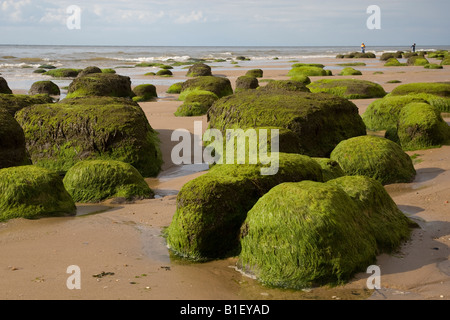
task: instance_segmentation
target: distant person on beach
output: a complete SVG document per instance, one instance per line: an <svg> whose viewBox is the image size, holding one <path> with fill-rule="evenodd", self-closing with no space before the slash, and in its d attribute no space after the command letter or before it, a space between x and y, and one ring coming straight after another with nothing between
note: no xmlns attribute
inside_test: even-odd
<svg viewBox="0 0 450 320"><path fill-rule="evenodd" d="M361 45L361 53L365 53L365 45L363 42Z"/></svg>
<svg viewBox="0 0 450 320"><path fill-rule="evenodd" d="M412 48L412 52L415 52L416 47L416 43L415 43L410 47Z"/></svg>

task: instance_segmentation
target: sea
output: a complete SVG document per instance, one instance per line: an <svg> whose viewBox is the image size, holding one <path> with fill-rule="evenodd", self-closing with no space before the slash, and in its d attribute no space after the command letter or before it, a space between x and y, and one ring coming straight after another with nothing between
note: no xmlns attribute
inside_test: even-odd
<svg viewBox="0 0 450 320"><path fill-rule="evenodd" d="M215 71L223 70L229 68L236 68L236 64L231 64L239 57L246 57L244 61L238 60L239 67L251 68L257 65L265 65L269 64L275 67L284 63L293 61L306 62L326 58L334 61L336 55L359 51L359 46L336 47L320 46L270 47L195 46L73 46L35 45L0 45L0 76L7 80L9 87L13 90L27 91L35 81L50 79L48 76L33 72L45 63L58 68L73 68L82 69L89 66L96 66L100 68L114 68L118 74L130 76L133 85L150 82L142 77L144 73L152 71L152 68L139 68L135 65L144 62L157 62L169 64L173 62L186 62L196 60L204 60L213 62ZM373 52L378 56L385 52L406 51L412 50L409 46L381 46L371 47L367 46L365 52ZM167 78L153 78L151 83L155 85L170 85L178 80ZM450 50L450 46L427 46L422 48L417 46L417 51ZM61 87L67 86L72 79L51 79ZM174 70L185 68L187 66L175 66ZM153 68L155 72L159 68Z"/></svg>

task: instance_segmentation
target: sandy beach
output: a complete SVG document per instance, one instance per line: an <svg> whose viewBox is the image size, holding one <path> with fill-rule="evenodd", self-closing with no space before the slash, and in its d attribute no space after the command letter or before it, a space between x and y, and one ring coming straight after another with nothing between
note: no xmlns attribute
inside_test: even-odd
<svg viewBox="0 0 450 320"><path fill-rule="evenodd" d="M157 196L153 199L126 203L112 200L94 204L77 204L78 212L76 217L46 218L35 220L16 219L0 223L0 300L38 299L113 300L280 300L326 299L357 300L362 299L385 300L450 300L450 146L432 149L407 152L415 157L416 178L412 183L387 185L386 189L402 211L421 226L413 231L412 236L395 254L378 256L377 263L381 271L381 290L369 290L366 283L369 273L359 273L348 284L333 288L326 287L297 291L268 288L234 270L236 258L200 263L189 263L172 256L166 247L162 233L169 224L176 210L176 194L186 182L204 173L199 166L178 167L171 162L170 153L176 142L170 141L173 130L182 128L194 133L194 121L202 121L204 131L207 127L207 117L174 117L174 112L182 102L177 100L177 94L166 94L167 86L157 86L159 100L140 103L152 127L159 132L164 163L160 176L146 180ZM328 67L335 67L340 63L361 61L368 65L355 67L364 74L353 78L369 80L381 84L388 93L399 84L386 83L390 80L400 80L401 84L417 82L437 82L450 81L450 67L434 70L418 67L384 67L380 59L349 59L317 58L298 62L322 63ZM232 84L249 69L259 68L264 71L264 79L289 79L287 74L292 63L280 61L256 66L216 70L220 64L211 62L213 75L227 76ZM79 266L81 271L81 289L68 290L66 282L70 275L66 269L72 265ZM362 114L374 99L353 100ZM173 80L186 81L185 71L174 72ZM334 78L345 78L333 69ZM444 115L445 120L450 124L450 115ZM150 84L154 77L145 77ZM312 82L321 77L311 77ZM373 74L381 70L384 74Z"/></svg>

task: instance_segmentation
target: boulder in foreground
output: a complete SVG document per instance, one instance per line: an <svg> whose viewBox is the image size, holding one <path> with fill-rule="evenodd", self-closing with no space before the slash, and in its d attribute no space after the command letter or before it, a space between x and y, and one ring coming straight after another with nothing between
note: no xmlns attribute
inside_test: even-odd
<svg viewBox="0 0 450 320"><path fill-rule="evenodd" d="M74 215L76 211L75 203L64 187L61 177L53 171L29 165L24 166L0 169L0 221L16 218L25 218L29 219L38 218L46 216L59 216Z"/></svg>

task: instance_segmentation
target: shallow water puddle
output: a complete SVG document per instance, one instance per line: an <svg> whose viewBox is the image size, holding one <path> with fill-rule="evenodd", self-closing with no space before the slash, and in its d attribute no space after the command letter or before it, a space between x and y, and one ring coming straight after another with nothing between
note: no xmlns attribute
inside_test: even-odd
<svg viewBox="0 0 450 320"><path fill-rule="evenodd" d="M76 216L83 216L96 214L101 213L103 213L113 208L114 207L110 206L95 204L76 204L77 212L76 211Z"/></svg>
<svg viewBox="0 0 450 320"><path fill-rule="evenodd" d="M169 250L166 245L165 241L162 235L160 228L157 228L140 225L136 225L136 228L140 231L143 247L143 251L146 256L152 260L167 264L170 264L171 260L170 257Z"/></svg>

